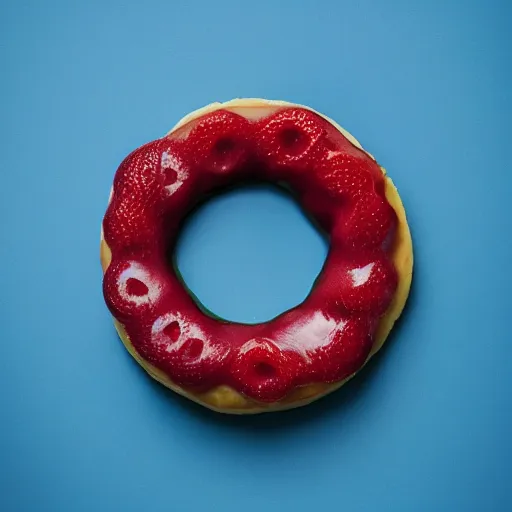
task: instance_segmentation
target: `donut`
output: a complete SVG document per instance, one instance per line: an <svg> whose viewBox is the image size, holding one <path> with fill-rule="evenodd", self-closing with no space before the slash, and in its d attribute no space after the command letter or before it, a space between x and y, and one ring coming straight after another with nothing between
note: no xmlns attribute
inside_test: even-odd
<svg viewBox="0 0 512 512"><path fill-rule="evenodd" d="M329 118L308 107L287 102L258 99L238 99L223 103L213 103L186 116L164 137L143 145L127 156L117 169L101 231L100 257L103 270L103 294L117 330L127 350L149 375L170 389L202 405L219 412L236 414L270 412L305 405L335 390L356 374L382 346L405 305L411 284L413 261L411 236L400 196L386 172L355 138ZM188 292L171 257L184 218L200 200L227 187L256 180L287 187L330 239L326 262L304 302L267 322L252 325L230 322L214 317Z"/></svg>

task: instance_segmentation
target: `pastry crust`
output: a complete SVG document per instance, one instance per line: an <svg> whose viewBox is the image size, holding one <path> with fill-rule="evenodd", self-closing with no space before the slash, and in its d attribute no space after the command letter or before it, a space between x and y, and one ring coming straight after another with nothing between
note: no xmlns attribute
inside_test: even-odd
<svg viewBox="0 0 512 512"><path fill-rule="evenodd" d="M205 392L195 393L185 389L171 381L166 374L143 359L135 350L123 325L114 318L114 324L124 345L129 352L151 377L172 390L206 407L218 412L234 414L246 414L268 412L289 409L305 405L337 389L354 376L357 372L342 381L331 383L314 383L295 389L281 400L270 403L258 402L225 385L218 386ZM411 285L413 265L412 241L404 208L397 190L392 181L386 174L385 170L381 168L385 178L385 190L386 198L397 214L398 222L392 253L392 257L398 276L398 285L393 299L387 311L379 321L373 348L366 362L381 349L395 322L403 311ZM247 116L259 117L281 106L296 106L310 110L324 118L339 130L352 144L364 150L358 141L349 133L331 119L309 107L281 101L257 99L237 99L222 103L213 103L191 113L178 122L169 133L174 132L192 120L219 109L228 109ZM111 252L103 236L101 229L100 258L104 273L111 262ZM373 160L372 155L365 151Z"/></svg>

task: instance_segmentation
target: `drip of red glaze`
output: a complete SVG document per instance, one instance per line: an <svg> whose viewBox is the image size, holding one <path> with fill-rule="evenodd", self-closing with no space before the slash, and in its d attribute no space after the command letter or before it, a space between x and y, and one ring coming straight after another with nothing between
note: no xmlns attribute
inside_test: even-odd
<svg viewBox="0 0 512 512"><path fill-rule="evenodd" d="M335 382L350 376L364 364L372 347L374 332L379 319L389 306L398 284L389 249L396 224L396 214L385 198L383 173L375 161L349 141L327 121L305 108L280 108L273 114L254 122L228 110L219 110L193 121L174 135L146 144L129 155L119 167L114 180L113 196L103 223L105 239L114 257L104 277L104 295L111 312L124 326L134 347L143 358L167 374L172 381L189 389L209 389L219 384L225 384L258 401L273 402L286 396L294 387L316 382ZM278 181L284 179L297 190L302 203L326 228L331 239L330 255L313 291L304 303L270 322L254 326L218 322L204 315L187 294L165 260L166 241L176 239L180 221L200 197L221 185L245 177L248 168L257 177Z"/></svg>

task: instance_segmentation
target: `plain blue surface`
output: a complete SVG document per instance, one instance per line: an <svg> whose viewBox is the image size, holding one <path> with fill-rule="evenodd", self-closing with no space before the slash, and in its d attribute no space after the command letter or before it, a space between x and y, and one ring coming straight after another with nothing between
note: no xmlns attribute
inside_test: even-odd
<svg viewBox="0 0 512 512"><path fill-rule="evenodd" d="M236 1L10 2L0 4L1 275L0 434L0 510L5 511L312 511L511 511L511 486L512 376L510 331L512 238L510 136L512 75L510 67L512 3L505 1L280 1ZM98 247L99 228L115 167L131 149L164 133L182 115L211 101L237 96L260 96L306 103L328 114L354 133L390 172L403 196L415 240L416 272L408 310L385 350L359 377L334 395L299 411L259 417L231 418L212 414L170 394L146 377L120 345L102 299ZM191 283L215 311L232 317L267 316L300 300L324 256L325 246L291 205L262 190L219 200L185 232L181 251ZM218 268L227 281L238 275L237 294L224 294L217 288L222 276L208 282L208 264L235 250L241 238L253 246L253 256ZM249 273L276 275L284 266L286 282L261 285ZM263 243L279 254L273 262L264 252ZM239 232L244 221L257 236ZM272 207L279 218L268 222ZM202 250L200 236L207 229Z"/></svg>

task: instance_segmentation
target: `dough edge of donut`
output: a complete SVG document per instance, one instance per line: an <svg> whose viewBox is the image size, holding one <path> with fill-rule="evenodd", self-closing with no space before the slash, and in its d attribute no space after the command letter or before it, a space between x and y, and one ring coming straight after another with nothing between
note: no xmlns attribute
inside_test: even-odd
<svg viewBox="0 0 512 512"><path fill-rule="evenodd" d="M398 274L398 286L392 301L386 313L381 317L376 333L374 345L364 365L357 371L343 380L331 383L314 383L294 389L289 394L279 401L267 403L255 401L226 385L221 385L204 392L198 393L186 390L172 381L165 373L146 361L138 354L130 340L125 328L117 319L113 318L115 327L123 344L131 355L153 379L175 392L203 406L219 413L236 414L252 414L285 410L306 405L338 389L360 371L366 364L383 346L396 321L400 316L405 306L411 286L413 267L413 257L412 240L404 208L398 192L391 179L386 174L385 168L381 168L385 178L385 190L386 198L397 214L398 222L394 243L392 259ZM373 156L365 150L357 140L337 123L323 114L307 106L279 100L269 100L254 98L236 99L224 103L216 102L196 110L185 116L169 131L167 135L188 123L208 113L221 109L226 109L295 106L315 112L334 126L353 144L364 151L374 160ZM103 228L101 228L100 257L101 264L104 274L111 261L111 251L103 236ZM111 188L109 202L113 196Z"/></svg>

